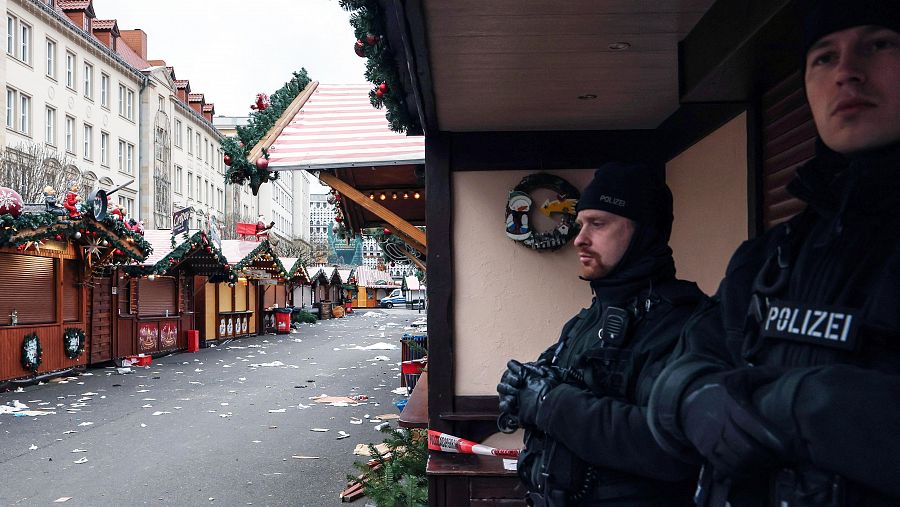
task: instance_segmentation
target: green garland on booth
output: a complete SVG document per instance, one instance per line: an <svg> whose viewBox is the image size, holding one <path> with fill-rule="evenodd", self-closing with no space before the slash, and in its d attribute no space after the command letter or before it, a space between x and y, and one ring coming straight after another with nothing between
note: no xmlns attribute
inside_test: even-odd
<svg viewBox="0 0 900 507"><path fill-rule="evenodd" d="M267 253L272 257L273 261L279 269L279 273L282 277L286 277L287 271L284 267L279 258L272 248L268 240L264 240L255 248L240 261L232 266L232 270L236 273L253 262L263 253Z"/></svg>
<svg viewBox="0 0 900 507"><path fill-rule="evenodd" d="M79 328L67 328L63 335L63 346L66 356L70 359L77 359L84 351L86 339L85 332Z"/></svg>
<svg viewBox="0 0 900 507"><path fill-rule="evenodd" d="M254 195L256 195L261 184L267 181L273 181L278 178L278 173L257 167L257 160L249 161L247 158L253 148L269 131L296 97L302 92L311 81L304 67L299 71L293 72L293 78L269 97L269 106L264 109L258 109L251 113L247 126L237 126L237 137L226 137L222 139L221 143L226 159L231 163L225 174L225 183L243 184L248 182ZM263 158L268 159L268 152L263 149Z"/></svg>
<svg viewBox="0 0 900 507"><path fill-rule="evenodd" d="M376 86L370 93L370 103L377 108L386 110L386 116L391 130L401 133L405 132L411 135L421 135L422 129L417 118L409 113L403 90L403 84L394 62L394 55L385 38L385 14L377 0L340 0L340 6L351 13L350 23L357 39L356 46L357 54L363 53L367 60L366 65L365 78Z"/></svg>
<svg viewBox="0 0 900 507"><path fill-rule="evenodd" d="M152 251L152 247L143 236L130 230L119 220L111 216L102 221L97 221L92 218L70 219L62 219L50 213L43 212L39 213L27 213L14 218L11 214L0 215L0 246L22 246L29 242L38 242L52 238L68 239L74 237L76 233L93 236L105 240L120 252L116 260L123 262L130 260L141 261ZM126 243L130 241L143 255L134 254ZM105 225L114 234L110 234L95 225L99 223Z"/></svg>
<svg viewBox="0 0 900 507"><path fill-rule="evenodd" d="M212 254L225 271L225 279L217 280L210 278L214 282L222 281L232 283L237 281L237 276L222 253L203 231L197 231L175 247L171 252L152 265L137 265L124 267L124 271L130 276L144 276L152 274L159 275L166 274L181 262L198 248L208 249L208 253Z"/></svg>
<svg viewBox="0 0 900 507"><path fill-rule="evenodd" d="M38 369L42 361L42 354L43 352L39 337L36 333L32 333L25 336L22 344L21 363L23 368L32 372L36 372Z"/></svg>

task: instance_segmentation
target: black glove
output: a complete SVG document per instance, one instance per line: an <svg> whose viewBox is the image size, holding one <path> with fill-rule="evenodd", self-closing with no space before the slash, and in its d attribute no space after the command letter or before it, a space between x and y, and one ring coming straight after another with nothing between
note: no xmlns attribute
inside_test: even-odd
<svg viewBox="0 0 900 507"><path fill-rule="evenodd" d="M771 375L761 372L750 372L743 370L729 374L714 382L704 385L690 394L683 402L680 413L684 433L700 454L710 462L718 476L740 476L755 472L757 468L777 466L786 454L786 438L770 423L757 414L749 399L755 385L772 379Z"/></svg>
<svg viewBox="0 0 900 507"><path fill-rule="evenodd" d="M551 367L539 367L526 363L523 368L526 373L524 386L518 390L518 416L519 424L526 428L537 428L537 417L541 404L549 392L563 381L561 370Z"/></svg>
<svg viewBox="0 0 900 507"><path fill-rule="evenodd" d="M518 397L519 389L525 385L525 378L526 374L523 364L515 360L510 360L507 364L507 369L503 374L497 388L500 398L499 405L500 413L516 417L518 414Z"/></svg>

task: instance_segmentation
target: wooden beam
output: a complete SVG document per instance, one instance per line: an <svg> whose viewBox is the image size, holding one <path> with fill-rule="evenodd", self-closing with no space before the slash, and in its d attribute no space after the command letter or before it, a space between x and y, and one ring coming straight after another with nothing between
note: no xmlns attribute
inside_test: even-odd
<svg viewBox="0 0 900 507"><path fill-rule="evenodd" d="M319 175L319 180L324 184L338 191L343 196L352 200L362 207L376 215L395 228L396 231L401 233L410 239L410 245L423 254L427 254L427 246L425 233L380 204L370 199L366 195L330 173L322 171Z"/></svg>
<svg viewBox="0 0 900 507"><path fill-rule="evenodd" d="M254 163L262 154L263 149L268 150L287 125L291 122L294 117L316 89L319 83L318 81L311 81L304 90L300 92L285 110L280 117L261 140L253 147L248 156L247 160Z"/></svg>
<svg viewBox="0 0 900 507"><path fill-rule="evenodd" d="M427 272L426 268L426 264L419 259L414 255L405 249L403 252L406 257L412 262L421 270L424 272Z"/></svg>

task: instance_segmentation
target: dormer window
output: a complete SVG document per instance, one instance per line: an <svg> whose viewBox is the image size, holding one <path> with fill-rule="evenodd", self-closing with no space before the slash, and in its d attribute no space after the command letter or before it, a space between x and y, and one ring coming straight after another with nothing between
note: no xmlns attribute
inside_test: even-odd
<svg viewBox="0 0 900 507"><path fill-rule="evenodd" d="M55 8L55 0L47 0L47 5L51 8Z"/></svg>

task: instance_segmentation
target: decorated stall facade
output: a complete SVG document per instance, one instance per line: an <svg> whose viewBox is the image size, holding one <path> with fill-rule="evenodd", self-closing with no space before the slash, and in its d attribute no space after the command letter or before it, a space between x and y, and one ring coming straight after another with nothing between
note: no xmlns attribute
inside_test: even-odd
<svg viewBox="0 0 900 507"><path fill-rule="evenodd" d="M163 353L187 348L187 330L196 329L199 323L195 310L197 294L205 289L207 282L233 281L237 278L230 270L227 260L205 232L199 231L192 235L172 236L170 230L147 230L144 237L155 247L153 253L142 265L121 267L115 272L116 289L113 297L117 310L114 320L115 334L114 357L124 357L130 355Z"/></svg>
<svg viewBox="0 0 900 507"><path fill-rule="evenodd" d="M50 206L24 205L16 193L6 188L0 188L0 275L4 288L0 295L0 381L20 378L86 365L89 361L92 323L110 309L91 301L89 288L102 279L105 267L112 263L124 263L144 260L151 250L149 243L99 206L83 214L73 206L72 213Z"/></svg>
<svg viewBox="0 0 900 507"><path fill-rule="evenodd" d="M203 309L202 325L197 325L201 332L201 339L208 341L248 336L258 334L262 328L264 316L264 290L269 284L276 285L283 280L286 273L283 266L273 251L270 243L266 240L260 242L237 240L222 240L222 251L234 276L229 282L213 283L206 284L203 291L199 292L196 308Z"/></svg>
<svg viewBox="0 0 900 507"><path fill-rule="evenodd" d="M310 282L306 268L302 261L298 258L285 257L281 257L280 260L287 272L285 281L286 285L286 294L287 306L302 308L310 304L308 287L310 286Z"/></svg>
<svg viewBox="0 0 900 507"><path fill-rule="evenodd" d="M401 288L392 279L389 272L365 266L361 266L356 269L354 274L356 285L356 290L352 302L354 308L373 308L378 307L378 303L380 299L386 296L394 289Z"/></svg>

